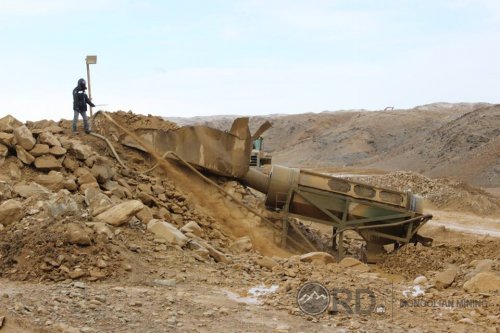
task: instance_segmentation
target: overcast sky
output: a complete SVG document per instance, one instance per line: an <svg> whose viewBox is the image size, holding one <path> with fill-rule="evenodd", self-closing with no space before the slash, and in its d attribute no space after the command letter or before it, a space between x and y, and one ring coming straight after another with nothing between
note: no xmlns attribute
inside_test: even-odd
<svg viewBox="0 0 500 333"><path fill-rule="evenodd" d="M93 99L96 104L108 104L107 110L132 110L138 113L166 116L189 116L223 114L244 114L297 113L344 109L382 109L386 106L405 108L433 102L499 102L500 54L500 0L367 0L363 1L351 0L182 0L91 0L79 1L57 0L0 0L0 97L2 114L10 113L23 120L72 118L72 91L78 79L86 76L84 59L87 54L97 54L99 63L91 67Z"/></svg>

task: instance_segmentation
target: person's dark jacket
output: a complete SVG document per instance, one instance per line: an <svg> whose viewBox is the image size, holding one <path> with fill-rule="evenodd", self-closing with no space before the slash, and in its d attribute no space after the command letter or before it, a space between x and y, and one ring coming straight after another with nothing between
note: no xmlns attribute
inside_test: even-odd
<svg viewBox="0 0 500 333"><path fill-rule="evenodd" d="M87 111L87 104L88 104L93 107L95 107L95 105L91 102L89 98L85 92L85 88L80 86L77 86L73 91L73 109L74 111L83 112Z"/></svg>

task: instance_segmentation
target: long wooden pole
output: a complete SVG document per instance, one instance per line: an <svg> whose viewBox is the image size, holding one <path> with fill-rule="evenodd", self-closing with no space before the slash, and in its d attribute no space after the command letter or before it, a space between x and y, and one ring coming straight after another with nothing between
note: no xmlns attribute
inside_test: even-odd
<svg viewBox="0 0 500 333"><path fill-rule="evenodd" d="M89 95L89 99L92 100L91 89L90 72L90 67L88 62L86 63L87 71L87 77L88 87ZM93 113L93 111L91 106L89 106L90 110L90 116L92 119Z"/></svg>

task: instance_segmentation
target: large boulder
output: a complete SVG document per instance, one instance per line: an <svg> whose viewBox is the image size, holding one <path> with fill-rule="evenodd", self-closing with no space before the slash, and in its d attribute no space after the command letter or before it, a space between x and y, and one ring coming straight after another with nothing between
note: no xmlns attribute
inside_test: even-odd
<svg viewBox="0 0 500 333"><path fill-rule="evenodd" d="M20 202L13 199L11 199L4 202L0 205L0 223L6 226L10 225L10 224L19 222L24 216L22 204Z"/></svg>
<svg viewBox="0 0 500 333"><path fill-rule="evenodd" d="M482 272L477 274L468 281L464 283L463 287L466 291L471 292L483 293L492 292L500 292L500 277L493 272Z"/></svg>
<svg viewBox="0 0 500 333"><path fill-rule="evenodd" d="M49 146L45 144L35 144L35 146L29 151L32 156L37 157L44 155L49 153Z"/></svg>
<svg viewBox="0 0 500 333"><path fill-rule="evenodd" d="M190 233L195 235L200 236L203 234L203 231L201 227L194 221L189 221L188 223L183 226L180 230L185 233Z"/></svg>
<svg viewBox="0 0 500 333"><path fill-rule="evenodd" d="M51 192L46 188L36 183L33 182L29 184L21 183L16 184L13 189L15 193L24 198L37 197L41 197L48 198Z"/></svg>
<svg viewBox="0 0 500 333"><path fill-rule="evenodd" d="M467 280L471 279L473 277L479 273L489 271L491 271L495 263L495 261L490 259L483 259L481 260L475 260L470 264L475 267L474 268L474 269L465 275L464 279Z"/></svg>
<svg viewBox="0 0 500 333"><path fill-rule="evenodd" d="M8 154L9 148L5 145L0 143L0 158L5 158Z"/></svg>
<svg viewBox="0 0 500 333"><path fill-rule="evenodd" d="M12 148L14 144L14 135L10 133L0 132L0 143L7 146L7 147Z"/></svg>
<svg viewBox="0 0 500 333"><path fill-rule="evenodd" d="M53 191L58 191L64 188L65 188L65 179L62 173L54 171L52 171L48 173L50 174L42 174L37 176L35 180L36 182L37 183Z"/></svg>
<svg viewBox="0 0 500 333"><path fill-rule="evenodd" d="M41 144L46 144L50 146L50 147L55 146L61 146L61 144L57 137L50 132L43 132L39 135L38 139Z"/></svg>
<svg viewBox="0 0 500 333"><path fill-rule="evenodd" d="M437 289L444 289L449 287L454 281L459 271L458 267L453 265L441 272L437 273L435 277L434 278L434 284Z"/></svg>
<svg viewBox="0 0 500 333"><path fill-rule="evenodd" d="M162 238L166 240L171 244L182 246L185 245L188 239L183 233L170 223L163 221L155 219L148 222L147 228L149 231Z"/></svg>
<svg viewBox="0 0 500 333"><path fill-rule="evenodd" d="M44 209L48 215L54 218L59 218L65 216L73 216L79 213L78 205L75 201L71 196L69 191L63 189L56 194L52 194L51 198L44 202Z"/></svg>
<svg viewBox="0 0 500 333"><path fill-rule="evenodd" d="M325 264L334 263L336 262L336 260L331 254L324 252L310 252L300 256L300 261L305 262L309 262ZM363 263L358 262L361 264ZM358 263L355 264L358 265Z"/></svg>
<svg viewBox="0 0 500 333"><path fill-rule="evenodd" d="M100 159L97 159L95 164L93 165L91 170L92 174L100 184L106 183L109 180L113 177L114 173L114 172L110 165L106 162Z"/></svg>
<svg viewBox="0 0 500 333"><path fill-rule="evenodd" d="M112 207L113 203L110 198L103 193L97 188L92 187L86 189L84 193L85 193L85 201L87 205L90 209L92 216L96 216Z"/></svg>
<svg viewBox="0 0 500 333"><path fill-rule="evenodd" d="M58 170L62 168L62 166L61 162L51 155L42 155L44 156L37 157L34 162L35 167L40 170Z"/></svg>
<svg viewBox="0 0 500 333"><path fill-rule="evenodd" d="M21 146L19 145L17 145L15 146L17 158L22 162L27 165L29 165L34 162L35 158L25 149Z"/></svg>
<svg viewBox="0 0 500 333"><path fill-rule="evenodd" d="M151 209L148 207L146 206L136 214L136 217L143 223L147 225L149 222L150 221L154 218ZM115 193L118 188L121 188L121 186L117 185L120 187L113 189L113 193Z"/></svg>
<svg viewBox="0 0 500 333"><path fill-rule="evenodd" d="M54 147L50 147L49 152L50 154L55 156L58 157L64 156L67 152L68 151L64 148L59 146L52 146Z"/></svg>
<svg viewBox="0 0 500 333"><path fill-rule="evenodd" d="M69 223L66 227L66 238L68 242L72 244L84 246L91 245L91 241L90 232L85 228L81 226L74 223Z"/></svg>
<svg viewBox="0 0 500 333"><path fill-rule="evenodd" d="M78 178L77 181L79 185L87 184L92 183L97 183L97 181L95 177L88 171L84 172L81 172L83 173L79 176L75 173L76 174ZM80 168L79 170L85 170Z"/></svg>
<svg viewBox="0 0 500 333"><path fill-rule="evenodd" d="M16 141L18 145L22 146L25 150L29 151L30 150L35 146L36 142L36 141L31 132L25 125L23 125L14 129L13 133Z"/></svg>
<svg viewBox="0 0 500 333"><path fill-rule="evenodd" d="M14 129L18 127L23 125L22 122L21 122L12 116L8 115L0 119L0 132L3 132L12 133Z"/></svg>
<svg viewBox="0 0 500 333"><path fill-rule="evenodd" d="M100 214L95 219L105 222L114 226L119 226L125 223L134 215L144 207L143 203L137 200L130 200L114 206Z"/></svg>
<svg viewBox="0 0 500 333"><path fill-rule="evenodd" d="M89 158L92 154L92 149L88 146L81 143L77 141L72 140L71 142L70 140L70 151L72 151L75 155L75 157L79 160L85 160Z"/></svg>

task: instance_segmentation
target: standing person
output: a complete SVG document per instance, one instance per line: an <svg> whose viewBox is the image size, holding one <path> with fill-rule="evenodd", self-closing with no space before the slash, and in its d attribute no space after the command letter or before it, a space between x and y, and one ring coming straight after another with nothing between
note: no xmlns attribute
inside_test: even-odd
<svg viewBox="0 0 500 333"><path fill-rule="evenodd" d="M73 91L73 104L74 116L72 126L72 130L73 134L78 134L77 129L77 125L79 114L81 114L84 122L84 129L86 134L89 134L91 131L89 121L87 115L87 103L92 107L96 107L95 106L84 91L88 88L86 86L86 82L83 78L78 80L77 87Z"/></svg>

